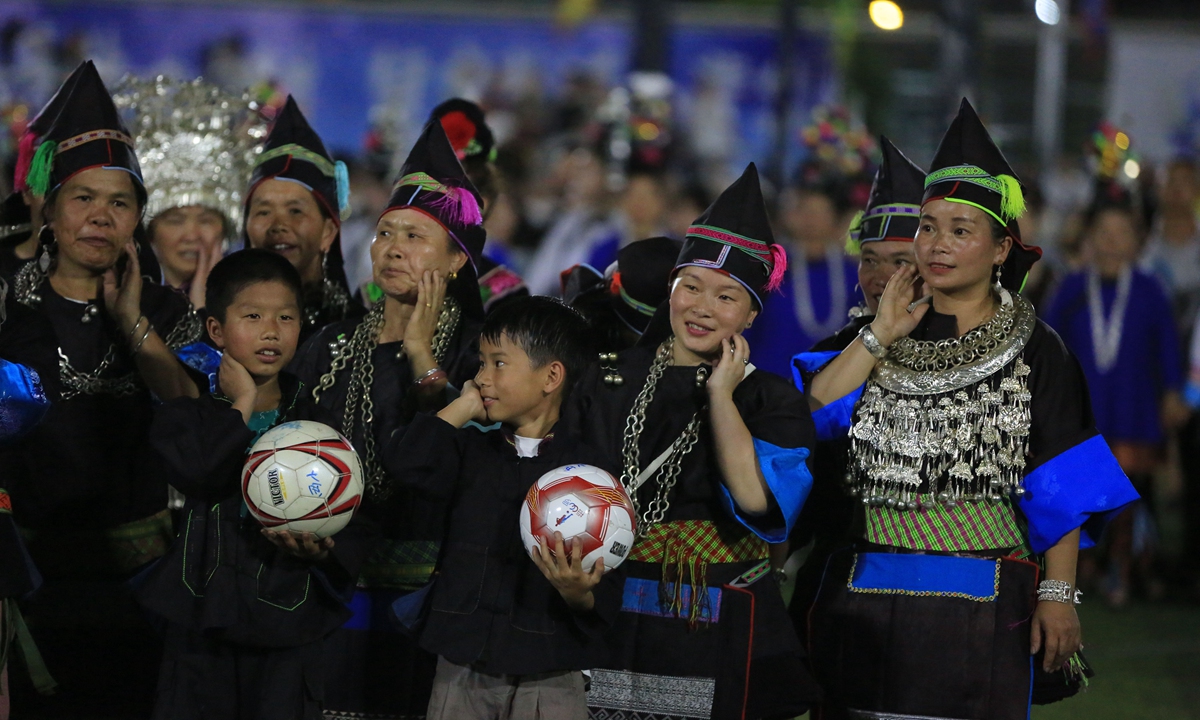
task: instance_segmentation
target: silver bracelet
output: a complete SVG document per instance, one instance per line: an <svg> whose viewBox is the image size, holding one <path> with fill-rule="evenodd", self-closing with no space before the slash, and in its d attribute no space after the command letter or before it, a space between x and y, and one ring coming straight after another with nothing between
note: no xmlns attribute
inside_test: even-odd
<svg viewBox="0 0 1200 720"><path fill-rule="evenodd" d="M1082 592L1073 588L1072 584L1059 580L1044 580L1039 583L1038 590L1038 601L1048 601L1076 605L1081 604Z"/></svg>
<svg viewBox="0 0 1200 720"><path fill-rule="evenodd" d="M864 346L871 355L877 359L884 359L888 352L886 347L882 345L874 333L870 324L866 324L859 332L859 338Z"/></svg>

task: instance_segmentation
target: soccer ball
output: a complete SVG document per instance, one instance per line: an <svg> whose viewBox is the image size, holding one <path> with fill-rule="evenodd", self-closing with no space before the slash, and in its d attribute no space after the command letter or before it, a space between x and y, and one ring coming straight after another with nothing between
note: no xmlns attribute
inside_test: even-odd
<svg viewBox="0 0 1200 720"><path fill-rule="evenodd" d="M523 541L528 553L537 548L539 537L552 549L555 531L561 533L568 551L570 541L577 536L581 539L584 556L581 568L590 573L598 558L603 558L605 573L624 561L632 548L636 534L635 512L631 500L622 485L608 473L595 466L579 464L561 467L544 474L528 491L525 504L520 516L520 527Z"/></svg>
<svg viewBox="0 0 1200 720"><path fill-rule="evenodd" d="M241 486L244 500L250 512L264 527L312 533L319 538L331 536L346 526L360 504L364 488L360 461L350 442L332 427L313 421L295 421L279 425L265 432L252 448L243 469Z"/></svg>

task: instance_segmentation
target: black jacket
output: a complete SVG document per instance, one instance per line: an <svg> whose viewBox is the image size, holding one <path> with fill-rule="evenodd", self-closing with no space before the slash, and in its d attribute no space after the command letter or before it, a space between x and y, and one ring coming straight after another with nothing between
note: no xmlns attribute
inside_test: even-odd
<svg viewBox="0 0 1200 720"><path fill-rule="evenodd" d="M261 524L242 512L240 477L247 453L255 436L227 398L213 396L173 400L158 408L150 434L151 445L161 458L171 483L187 497L181 529L168 554L148 571L137 593L144 607L174 623L211 632L226 642L263 647L296 647L319 639L345 622L351 614L347 606L360 565L373 546L376 528L359 515L335 535L329 560L318 564L297 558L276 547L261 535ZM296 379L285 373L280 376L283 398L278 422L309 420L331 424L327 413L313 404Z"/></svg>
<svg viewBox="0 0 1200 720"><path fill-rule="evenodd" d="M527 674L591 668L602 660L601 634L614 620L619 609L623 575L620 569L610 571L594 590L595 608L585 614L572 611L527 555L520 536L519 517L528 490L543 474L562 465L588 461L588 452L552 437L542 443L538 457L520 458L507 431L484 431L471 427L458 430L435 416L419 414L401 435L383 439L381 454L387 471L415 490L450 502L449 522L431 595L430 611L419 638L421 646L450 660L490 674Z"/></svg>

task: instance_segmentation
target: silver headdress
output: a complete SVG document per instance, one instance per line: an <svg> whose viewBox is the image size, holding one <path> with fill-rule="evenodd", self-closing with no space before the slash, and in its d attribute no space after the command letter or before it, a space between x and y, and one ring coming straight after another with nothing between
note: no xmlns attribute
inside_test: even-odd
<svg viewBox="0 0 1200 720"><path fill-rule="evenodd" d="M249 94L236 96L200 79L186 82L163 76L147 79L126 75L117 85L113 99L134 136L148 194L146 217L151 218L170 208L198 205L218 210L226 220L227 234L235 237L240 227L245 189L267 128Z"/></svg>

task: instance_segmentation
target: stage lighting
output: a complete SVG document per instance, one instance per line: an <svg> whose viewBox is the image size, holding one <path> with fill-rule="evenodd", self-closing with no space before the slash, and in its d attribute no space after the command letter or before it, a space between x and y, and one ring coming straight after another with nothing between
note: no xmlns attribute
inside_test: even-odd
<svg viewBox="0 0 1200 720"><path fill-rule="evenodd" d="M889 31L899 29L903 24L904 19L903 12L899 5L891 0L872 0L869 6L869 15L872 21L877 27Z"/></svg>
<svg viewBox="0 0 1200 720"><path fill-rule="evenodd" d="M1035 5L1035 13L1038 19L1043 23L1049 25L1058 25L1061 15L1060 8L1056 0L1036 0Z"/></svg>

